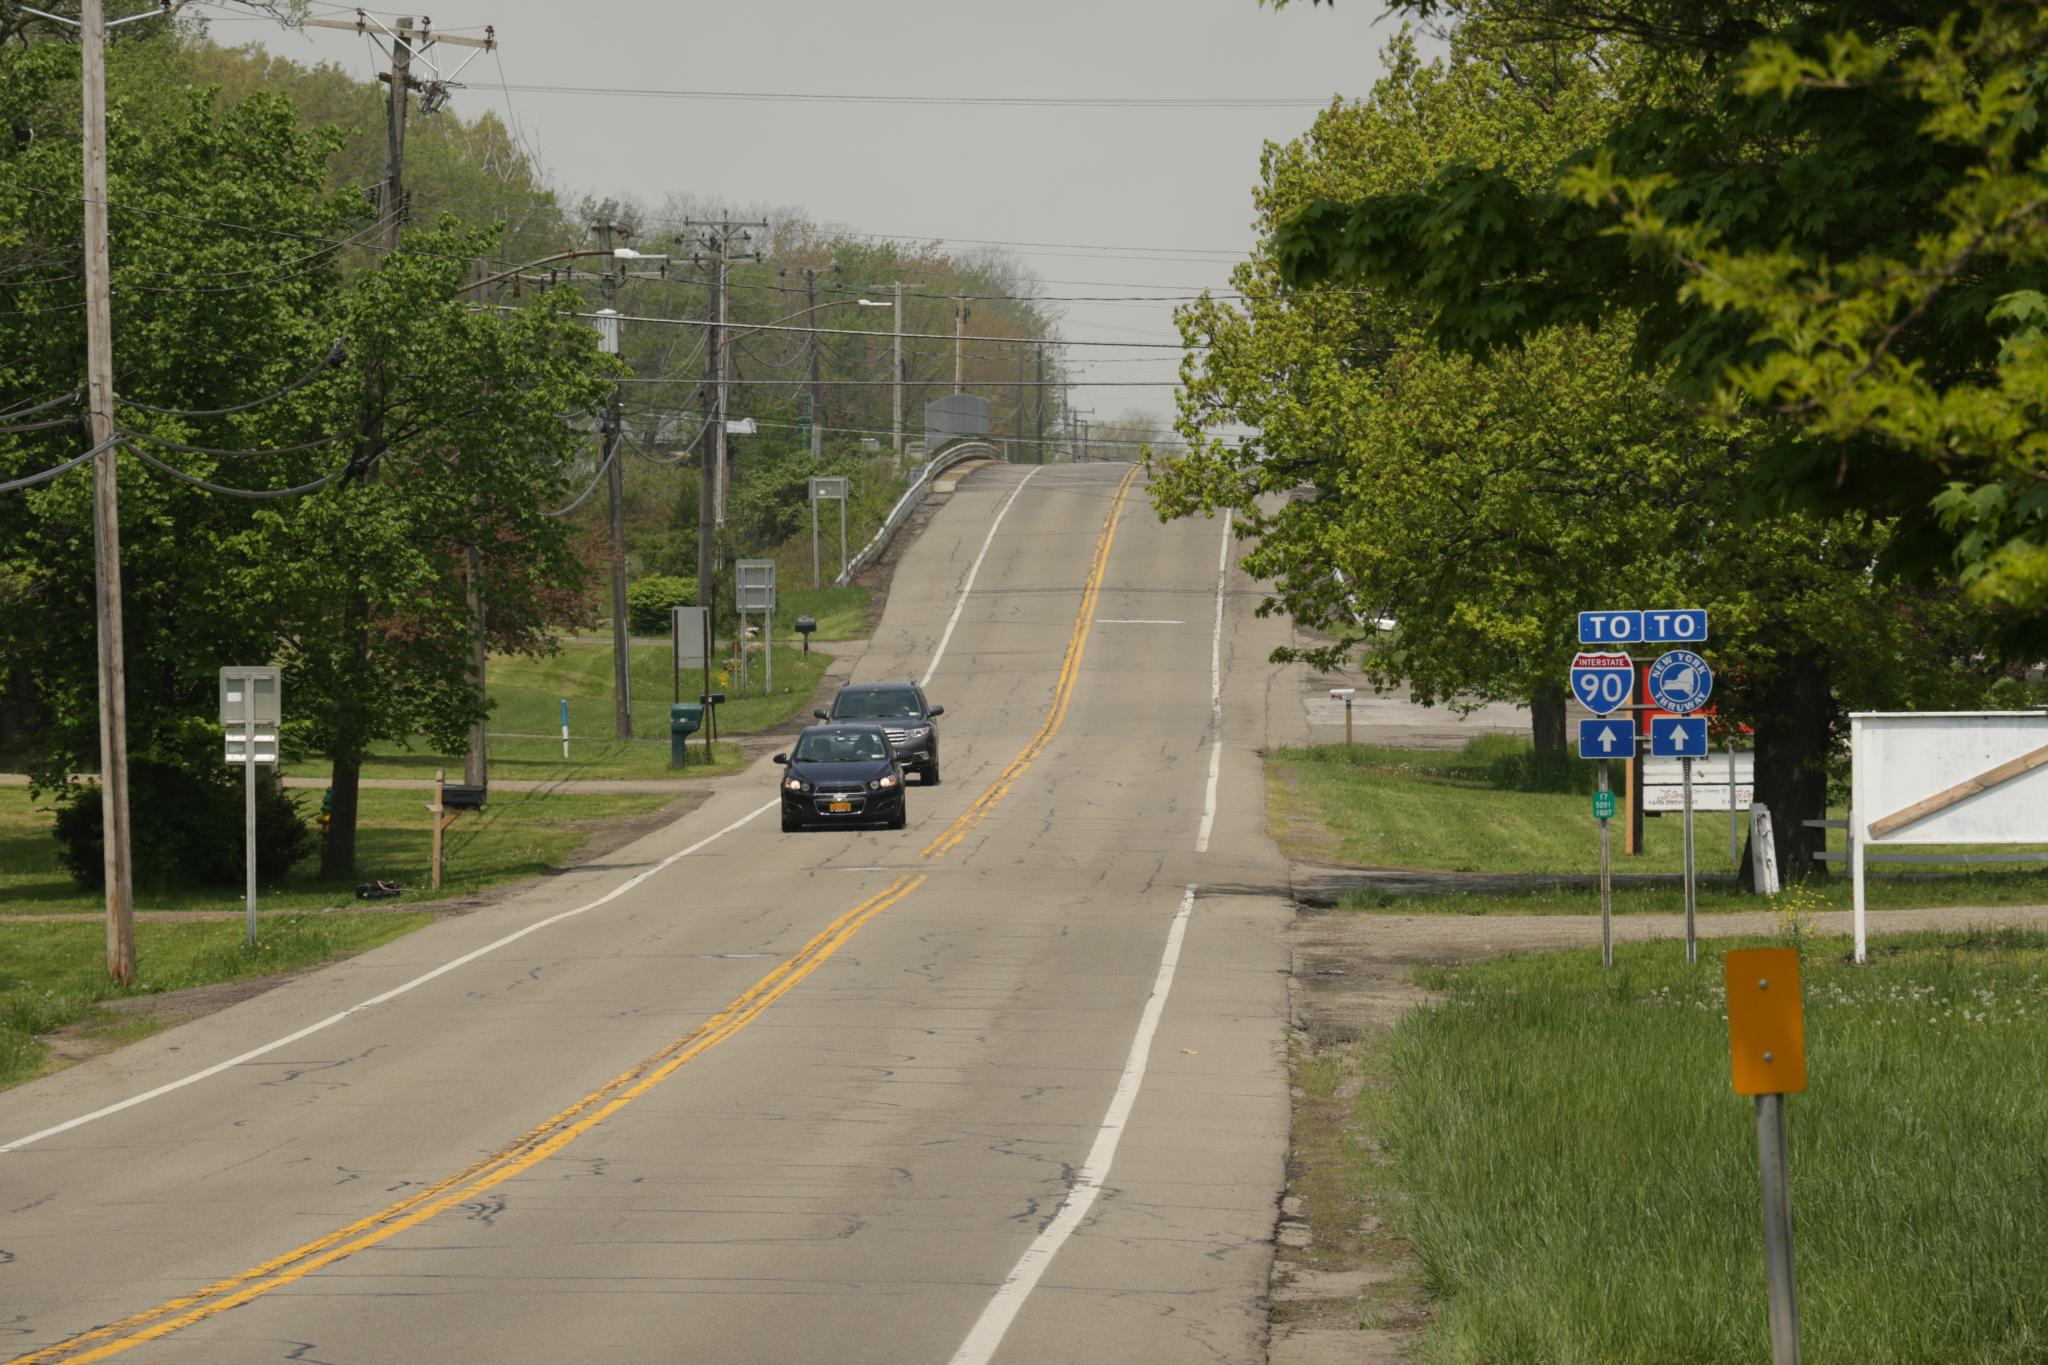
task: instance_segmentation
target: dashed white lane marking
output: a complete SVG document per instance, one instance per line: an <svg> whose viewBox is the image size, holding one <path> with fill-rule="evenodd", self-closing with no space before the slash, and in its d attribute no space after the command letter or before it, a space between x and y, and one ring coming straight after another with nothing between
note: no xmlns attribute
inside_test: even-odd
<svg viewBox="0 0 2048 1365"><path fill-rule="evenodd" d="M1117 1087L1090 1152L1055 1215L1024 1252L951 1359L951 1365L988 1365L1010 1326L1054 1256L1085 1218L1106 1180L1146 1072L1150 1048L1172 986L1183 939L1198 888L1190 884L1171 923L1161 961Z"/></svg>
<svg viewBox="0 0 2048 1365"><path fill-rule="evenodd" d="M1223 522L1222 544L1219 553L1215 599L1215 621L1212 641L1211 750L1203 815L1196 840L1196 852L1207 852L1216 813L1223 738L1220 653L1232 520L1232 513L1226 512Z"/></svg>
<svg viewBox="0 0 2048 1365"><path fill-rule="evenodd" d="M919 682L919 686L929 686L957 626L981 566L996 534L1010 510L1024 489L1046 466L1041 466L1034 469L1021 480L1000 508L962 586L959 597L946 625L926 671Z"/></svg>

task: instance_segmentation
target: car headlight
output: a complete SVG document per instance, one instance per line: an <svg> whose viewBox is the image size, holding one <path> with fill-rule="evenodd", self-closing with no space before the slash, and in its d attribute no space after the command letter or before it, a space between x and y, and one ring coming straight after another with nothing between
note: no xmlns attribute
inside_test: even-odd
<svg viewBox="0 0 2048 1365"><path fill-rule="evenodd" d="M891 788L897 786L897 778L892 774L886 774L868 783L870 790L879 790Z"/></svg>
<svg viewBox="0 0 2048 1365"><path fill-rule="evenodd" d="M913 740L927 738L932 732L932 728L929 724L911 728L907 731L906 739Z"/></svg>
<svg viewBox="0 0 2048 1365"><path fill-rule="evenodd" d="M809 792L810 784L799 778L792 776L784 779L783 786L784 790L794 792Z"/></svg>

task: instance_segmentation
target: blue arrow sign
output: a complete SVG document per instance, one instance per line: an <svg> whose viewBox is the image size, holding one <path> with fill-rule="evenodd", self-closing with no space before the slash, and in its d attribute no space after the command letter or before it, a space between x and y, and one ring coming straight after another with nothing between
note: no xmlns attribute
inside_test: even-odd
<svg viewBox="0 0 2048 1365"><path fill-rule="evenodd" d="M1707 722L1706 717L1656 716L1651 718L1651 754L1655 757L1704 758L1709 755Z"/></svg>
<svg viewBox="0 0 2048 1365"><path fill-rule="evenodd" d="M1706 661L1698 653L1680 649L1661 654L1649 667L1648 686L1651 700L1657 707L1678 715L1688 715L1702 707L1712 693L1713 674Z"/></svg>
<svg viewBox="0 0 2048 1365"><path fill-rule="evenodd" d="M1633 695L1634 667L1630 656L1623 652L1597 653L1583 652L1574 657L1570 672L1570 685L1574 696L1590 711L1604 716L1629 703Z"/></svg>
<svg viewBox="0 0 2048 1365"><path fill-rule="evenodd" d="M1634 642L1642 639L1643 613L1639 611L1620 610L1583 612L1578 613L1579 641L1583 644L1618 644Z"/></svg>
<svg viewBox="0 0 2048 1365"><path fill-rule="evenodd" d="M1706 641L1708 633L1706 612L1701 609L1659 609L1640 612L1643 634L1638 638L1647 643L1696 643Z"/></svg>
<svg viewBox="0 0 2048 1365"><path fill-rule="evenodd" d="M1635 728L1632 722L1624 719L1580 720L1579 725L1579 756L1588 759L1623 759L1635 757Z"/></svg>

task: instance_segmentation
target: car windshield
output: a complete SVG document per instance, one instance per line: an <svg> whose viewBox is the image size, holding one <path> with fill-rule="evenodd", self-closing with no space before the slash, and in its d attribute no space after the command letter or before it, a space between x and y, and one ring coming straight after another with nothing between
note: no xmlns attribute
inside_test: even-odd
<svg viewBox="0 0 2048 1365"><path fill-rule="evenodd" d="M815 732L801 736L794 752L794 761L809 763L837 763L882 761L888 757L888 745L883 735L872 731L847 731L843 732Z"/></svg>
<svg viewBox="0 0 2048 1365"><path fill-rule="evenodd" d="M908 689L891 689L868 691L846 691L839 694L834 707L834 718L917 718L923 714L916 691Z"/></svg>

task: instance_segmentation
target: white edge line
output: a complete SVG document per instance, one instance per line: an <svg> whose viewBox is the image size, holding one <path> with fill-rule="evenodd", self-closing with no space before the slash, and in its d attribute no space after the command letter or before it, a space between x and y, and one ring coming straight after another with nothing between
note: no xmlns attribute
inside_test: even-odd
<svg viewBox="0 0 2048 1365"><path fill-rule="evenodd" d="M1047 466L1036 467L1022 479L1001 506L968 573L960 591L959 597L926 670L919 682L920 688L929 685L949 644L981 566L997 532L1011 507L1029 482Z"/></svg>
<svg viewBox="0 0 2048 1365"><path fill-rule="evenodd" d="M455 958L400 985L286 1035L151 1090L1 1145L0 1156L197 1083L270 1053L337 1024L361 1012L394 999L445 974L508 945L528 935L607 904L677 862L779 805L779 798L761 806L701 840L647 868L593 901L542 919Z"/></svg>
<svg viewBox="0 0 2048 1365"><path fill-rule="evenodd" d="M1196 842L1196 852L1207 853L1216 814L1223 732L1222 721L1220 655L1232 520L1232 513L1226 512L1223 522L1223 537L1219 555L1215 601L1215 622L1212 638L1211 749L1204 808Z"/></svg>
<svg viewBox="0 0 2048 1365"><path fill-rule="evenodd" d="M950 1365L988 1365L1021 1308L1058 1251L1086 1217L1107 1178L1145 1074L1151 1046L1170 991L1198 887L1189 885L1171 924L1155 981L1146 1003L1121 1076L1090 1151L1055 1215L1033 1240L993 1296L950 1361Z"/></svg>

